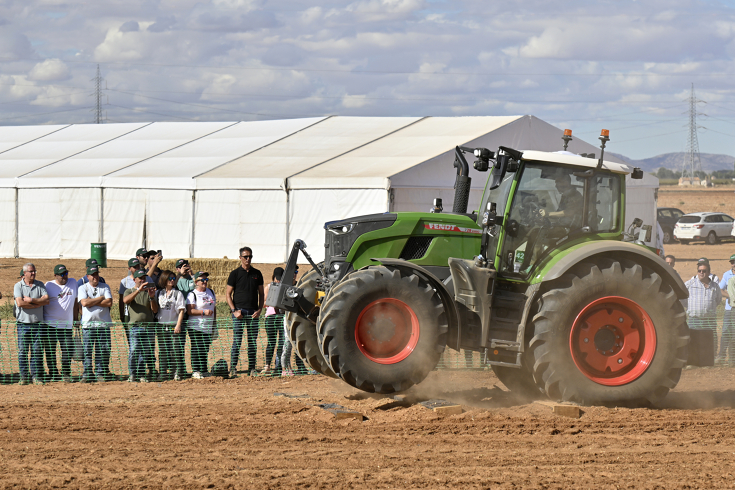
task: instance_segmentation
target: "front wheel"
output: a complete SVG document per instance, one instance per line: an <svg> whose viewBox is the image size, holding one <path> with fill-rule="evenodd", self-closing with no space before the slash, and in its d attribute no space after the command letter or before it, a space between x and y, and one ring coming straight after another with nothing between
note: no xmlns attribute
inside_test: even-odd
<svg viewBox="0 0 735 490"><path fill-rule="evenodd" d="M323 356L328 359L330 367L348 384L367 392L386 393L401 392L422 381L436 365L446 345L448 328L447 316L439 296L429 283L414 274L406 274L382 266L367 268L353 273L332 288L320 311L318 330Z"/></svg>
<svg viewBox="0 0 735 490"><path fill-rule="evenodd" d="M534 335L530 344L533 360L534 379L550 398L587 404L656 403L677 384L687 359L689 338L685 312L672 288L655 272L639 264L625 260L604 259L597 263L581 263L564 276L541 296L538 312L533 318Z"/></svg>

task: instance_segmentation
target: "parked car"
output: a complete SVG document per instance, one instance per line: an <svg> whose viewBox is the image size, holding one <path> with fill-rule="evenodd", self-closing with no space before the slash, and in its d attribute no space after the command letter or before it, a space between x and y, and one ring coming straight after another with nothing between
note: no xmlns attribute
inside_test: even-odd
<svg viewBox="0 0 735 490"><path fill-rule="evenodd" d="M663 231L663 236L662 240L665 245L672 242L674 238L673 230L677 222L685 213L677 208L665 207L657 208L657 220Z"/></svg>
<svg viewBox="0 0 735 490"><path fill-rule="evenodd" d="M674 228L674 237L683 244L687 244L693 241L706 241L707 244L714 245L720 240L733 238L732 232L734 219L727 214L715 212L702 212L698 213L690 213L683 216L679 219Z"/></svg>

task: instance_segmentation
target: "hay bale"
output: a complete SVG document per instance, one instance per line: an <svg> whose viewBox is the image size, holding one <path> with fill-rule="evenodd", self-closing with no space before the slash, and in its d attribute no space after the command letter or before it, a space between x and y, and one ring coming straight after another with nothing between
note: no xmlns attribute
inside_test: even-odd
<svg viewBox="0 0 735 490"><path fill-rule="evenodd" d="M195 259L187 259L191 266L193 273L200 271L209 272L210 281L209 286L216 295L218 302L225 302L226 285L229 274L240 266L240 261L236 259ZM285 267L285 264L252 264L256 269L260 270L263 275L265 284L271 283L273 271L276 267ZM170 270L176 273L175 266L176 259L163 259L159 265L160 270ZM311 267L306 266L304 272Z"/></svg>

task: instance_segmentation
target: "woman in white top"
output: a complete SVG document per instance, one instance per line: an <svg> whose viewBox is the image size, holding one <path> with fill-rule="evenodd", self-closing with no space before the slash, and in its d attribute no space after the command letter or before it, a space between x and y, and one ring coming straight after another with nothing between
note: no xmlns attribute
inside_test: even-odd
<svg viewBox="0 0 735 490"><path fill-rule="evenodd" d="M192 378L199 379L208 376L208 368L207 364L209 349L211 345L213 328L216 324L216 298L212 290L207 287L209 273L200 271L194 274L195 288L187 297L187 311L189 316L187 327L191 342L191 350L190 354L192 367Z"/></svg>
<svg viewBox="0 0 735 490"><path fill-rule="evenodd" d="M185 332L182 336L184 316L186 309L186 302L184 296L176 287L176 274L168 270L164 270L160 273L158 281L157 301L159 306L158 319L159 367L161 379L169 379L172 374L175 381L180 381L186 371L183 348L185 344ZM182 337L184 341L183 345L179 345Z"/></svg>

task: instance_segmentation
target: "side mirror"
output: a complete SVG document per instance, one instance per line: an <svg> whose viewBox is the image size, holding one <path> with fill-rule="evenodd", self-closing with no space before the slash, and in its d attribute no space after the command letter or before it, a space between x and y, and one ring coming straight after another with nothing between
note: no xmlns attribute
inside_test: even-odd
<svg viewBox="0 0 735 490"><path fill-rule="evenodd" d="M498 155L495 164L492 169L491 176L490 175L491 182L489 187L491 190L497 188L501 183L507 171L508 164L511 159L509 155L504 154L502 155Z"/></svg>

